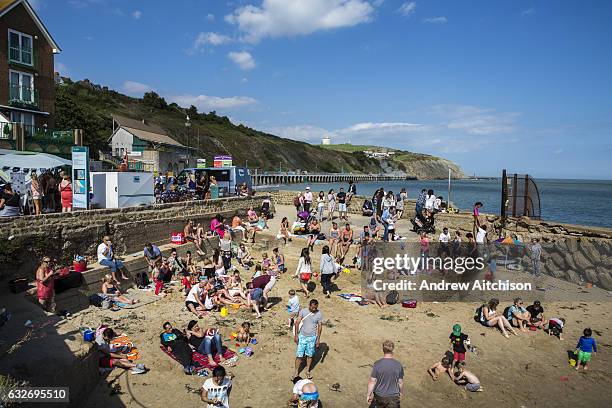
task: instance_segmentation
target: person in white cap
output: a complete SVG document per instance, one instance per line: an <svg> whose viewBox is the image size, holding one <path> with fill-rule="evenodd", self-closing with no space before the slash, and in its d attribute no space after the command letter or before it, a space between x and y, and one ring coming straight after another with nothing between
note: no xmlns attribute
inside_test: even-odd
<svg viewBox="0 0 612 408"><path fill-rule="evenodd" d="M306 187L304 195L304 211L310 213L311 203L312 205L313 197L311 190L310 192L310 187Z"/></svg>

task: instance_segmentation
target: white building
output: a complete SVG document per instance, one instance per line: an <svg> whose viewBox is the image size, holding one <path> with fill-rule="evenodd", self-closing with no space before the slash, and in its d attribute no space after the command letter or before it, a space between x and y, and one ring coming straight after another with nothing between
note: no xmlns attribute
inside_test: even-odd
<svg viewBox="0 0 612 408"><path fill-rule="evenodd" d="M324 136L326 137L323 137L321 144L324 145L331 145L331 138L328 136Z"/></svg>

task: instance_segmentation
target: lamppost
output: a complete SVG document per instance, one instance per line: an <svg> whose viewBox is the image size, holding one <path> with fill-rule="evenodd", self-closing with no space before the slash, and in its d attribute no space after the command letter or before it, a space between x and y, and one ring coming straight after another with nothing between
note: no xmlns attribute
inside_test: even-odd
<svg viewBox="0 0 612 408"><path fill-rule="evenodd" d="M191 126L191 122L189 117L187 114L186 119L185 125L187 132L187 150L188 148L187 157L187 167L190 167L191 152L190 147L190 135L189 130Z"/></svg>

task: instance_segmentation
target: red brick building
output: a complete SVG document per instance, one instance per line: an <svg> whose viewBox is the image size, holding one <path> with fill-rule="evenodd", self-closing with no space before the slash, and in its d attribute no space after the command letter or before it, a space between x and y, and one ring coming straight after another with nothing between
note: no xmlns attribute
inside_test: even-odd
<svg viewBox="0 0 612 408"><path fill-rule="evenodd" d="M0 0L0 122L13 122L22 123L29 127L47 127L51 130L54 126L55 96L54 65L54 55L61 51L59 47L27 0Z"/></svg>

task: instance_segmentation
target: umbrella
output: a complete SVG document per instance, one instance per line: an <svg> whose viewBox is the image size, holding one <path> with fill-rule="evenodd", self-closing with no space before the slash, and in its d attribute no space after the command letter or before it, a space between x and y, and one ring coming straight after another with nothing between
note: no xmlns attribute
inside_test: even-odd
<svg viewBox="0 0 612 408"><path fill-rule="evenodd" d="M42 168L47 169L65 166L73 164L70 160L67 160L60 157L45 153L40 153L32 155L8 154L0 156L0 168L19 168L40 169Z"/></svg>

